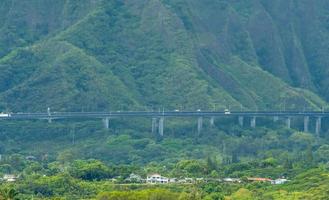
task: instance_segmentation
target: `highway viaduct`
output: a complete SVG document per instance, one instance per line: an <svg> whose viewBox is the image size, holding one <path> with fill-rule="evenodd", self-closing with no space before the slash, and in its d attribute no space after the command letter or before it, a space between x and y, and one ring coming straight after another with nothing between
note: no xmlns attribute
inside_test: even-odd
<svg viewBox="0 0 329 200"><path fill-rule="evenodd" d="M0 115L0 119L11 120L26 120L45 119L49 122L58 119L103 119L104 127L108 129L110 125L110 120L114 118L126 118L135 117L148 118L152 119L152 133L158 132L160 136L164 136L164 124L165 118L183 118L192 117L197 118L197 130L199 134L203 126L203 118L210 118L210 125L214 125L215 118L224 117L236 117L240 126L244 126L245 121L246 118L250 119L250 127L255 128L257 125L257 118L263 117L272 118L274 122L284 118L287 128L291 128L291 119L296 117L303 118L304 120L303 128L304 132L309 132L310 118L315 118L315 132L317 136L321 133L322 119L329 117L329 112L309 111L305 112L293 111L248 111L234 112L196 111L188 112L190 111L174 111L152 112L143 111L105 112L52 112L49 111L45 113L18 113L4 114Z"/></svg>

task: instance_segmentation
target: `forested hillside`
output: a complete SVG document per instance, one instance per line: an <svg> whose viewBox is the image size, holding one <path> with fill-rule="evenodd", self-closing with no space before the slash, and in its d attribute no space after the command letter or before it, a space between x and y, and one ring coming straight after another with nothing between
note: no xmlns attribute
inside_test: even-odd
<svg viewBox="0 0 329 200"><path fill-rule="evenodd" d="M163 106L168 109L179 108L189 110L201 109L221 110L226 107L252 109L314 109L326 106L328 82L327 78L328 52L328 2L324 0L314 2L304 1L229 1L224 0L218 1L153 0L115 1L88 0L78 1L65 0L57 1L47 1L31 0L27 1L5 0L1 2L0 25L0 61L1 81L0 96L2 109L13 111L42 111L49 107L58 110L105 110L158 108Z"/></svg>

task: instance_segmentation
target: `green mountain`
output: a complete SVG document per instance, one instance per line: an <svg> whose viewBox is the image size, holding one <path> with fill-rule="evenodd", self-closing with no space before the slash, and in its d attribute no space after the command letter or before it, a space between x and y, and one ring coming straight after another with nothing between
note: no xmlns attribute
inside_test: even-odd
<svg viewBox="0 0 329 200"><path fill-rule="evenodd" d="M317 110L329 108L329 0L94 0L0 0L0 112L46 112L48 106L53 111L112 111L135 110L225 110ZM202 131L197 130L198 121L194 118L177 119L165 118L164 136L159 136L156 131L151 132L151 119L135 118L111 118L109 128L105 130L101 120L56 119L49 123L45 120L0 120L0 199L190 199L237 199L327 199L329 178L329 122L327 118L322 119L322 131L314 135L316 117L310 117L309 133L302 132L303 122L301 117L291 118L291 128L287 128L283 118L276 123L270 118L257 117L257 127L249 128L249 118L245 117L245 126L238 125L236 116L217 117L212 125L208 118L204 117ZM129 180L131 172L145 177L151 173L160 173L167 177L190 178L200 178L201 182L193 184L151 185L135 184ZM292 181L282 185L250 182L247 177L261 177L274 179L285 177ZM241 183L219 183L218 178L241 178ZM15 174L19 177L14 184L1 178L4 174Z"/></svg>
<svg viewBox="0 0 329 200"><path fill-rule="evenodd" d="M329 41L328 12L329 3L324 0L318 0L314 2L287 0L265 1L259 0L243 1L151 0L129 0L125 1L113 0L88 0L78 1L70 0L50 1L31 0L27 1L3 0L0 4L0 109L14 111L44 111L48 106L57 111L126 110L157 109L161 108L193 110L198 109L221 110L228 107L232 109L318 109L327 105L329 83L327 66L329 62L327 45Z"/></svg>

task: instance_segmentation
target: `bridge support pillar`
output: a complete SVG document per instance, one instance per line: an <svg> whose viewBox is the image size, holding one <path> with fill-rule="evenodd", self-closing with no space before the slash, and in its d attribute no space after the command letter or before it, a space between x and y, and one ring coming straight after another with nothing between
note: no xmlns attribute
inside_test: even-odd
<svg viewBox="0 0 329 200"><path fill-rule="evenodd" d="M203 123L203 118L201 117L198 118L198 123L197 127L198 131L198 134L200 134L202 129Z"/></svg>
<svg viewBox="0 0 329 200"><path fill-rule="evenodd" d="M316 122L315 132L318 137L321 131L321 126L322 118L321 117L317 117Z"/></svg>
<svg viewBox="0 0 329 200"><path fill-rule="evenodd" d="M152 133L156 133L155 132L157 128L157 118L152 118Z"/></svg>
<svg viewBox="0 0 329 200"><path fill-rule="evenodd" d="M255 128L256 126L256 118L254 115L251 119L251 123L250 121L251 124L250 124L252 128Z"/></svg>
<svg viewBox="0 0 329 200"><path fill-rule="evenodd" d="M291 127L291 117L287 117L286 120L286 125L289 130Z"/></svg>
<svg viewBox="0 0 329 200"><path fill-rule="evenodd" d="M239 124L242 128L244 124L244 117L243 116L239 116L238 119Z"/></svg>
<svg viewBox="0 0 329 200"><path fill-rule="evenodd" d="M164 135L164 117L160 117L159 122L159 135L162 136Z"/></svg>
<svg viewBox="0 0 329 200"><path fill-rule="evenodd" d="M109 129L109 119L110 121L109 117L107 117L103 119L104 128L107 129Z"/></svg>
<svg viewBox="0 0 329 200"><path fill-rule="evenodd" d="M51 114L49 106L47 109L47 113L49 117L48 119L48 123L52 123L52 119L50 118Z"/></svg>
<svg viewBox="0 0 329 200"><path fill-rule="evenodd" d="M279 120L279 116L274 116L273 119L274 122L277 122Z"/></svg>
<svg viewBox="0 0 329 200"><path fill-rule="evenodd" d="M304 119L304 132L309 132L309 116L305 116Z"/></svg>
<svg viewBox="0 0 329 200"><path fill-rule="evenodd" d="M210 120L210 125L213 126L214 126L215 117L211 117Z"/></svg>

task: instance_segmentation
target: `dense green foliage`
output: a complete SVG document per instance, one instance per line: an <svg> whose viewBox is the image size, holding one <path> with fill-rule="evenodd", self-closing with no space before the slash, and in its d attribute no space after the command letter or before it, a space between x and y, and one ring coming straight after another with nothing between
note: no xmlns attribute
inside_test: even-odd
<svg viewBox="0 0 329 200"><path fill-rule="evenodd" d="M251 163L243 163L239 169L232 165L224 165L230 171L238 171L242 179L243 183L229 183L213 181L195 183L193 184L180 184L158 185L124 182L129 173L133 172L142 174L145 169L135 166L134 169L123 166L107 166L102 162L94 160L84 161L76 161L68 165L63 169L61 164L56 162L40 165L41 163L34 161L29 161L29 166L24 169L18 181L14 184L0 183L1 189L0 196L9 199L93 199L101 200L146 199L159 199L172 200L176 199L185 200L199 200L203 199L210 200L244 200L248 199L259 200L309 199L314 200L326 199L329 191L329 169L328 165L320 165L317 167L292 167L288 176L293 180L283 185L272 185L268 183L254 183L246 181L245 177L250 175L246 168L249 164L254 171L253 175L257 175L257 171L270 171L264 169L269 168L273 171L281 166L277 164L273 164L265 167L263 163L268 161L265 160ZM181 170L183 164L186 169L211 168L212 164L207 160L183 160L174 167L173 171ZM190 175L209 177L214 176L214 171L210 175L207 171L197 174L192 170ZM224 164L217 164L216 167L223 168ZM89 174L87 177L76 175L83 174ZM99 176L101 170L106 176ZM92 180L90 174L97 174ZM160 170L162 166L159 165L154 167ZM172 173L169 169L165 169L166 173ZM213 178L223 177L217 174ZM94 165L102 166L102 170ZM77 163L84 166L76 167ZM298 171L298 175L292 175ZM119 173L122 177L117 176Z"/></svg>
<svg viewBox="0 0 329 200"><path fill-rule="evenodd" d="M326 10L328 3L324 0L318 0L314 3L277 0L273 3L257 0L232 2L227 0L202 2L195 0L155 0L121 1L85 0L77 2L73 0L47 1L32 0L28 2L5 0L0 3L0 46L0 97L2 110L21 111L43 111L48 107L58 110L80 111L85 110L127 110L156 109L160 108L194 110L199 109L222 110L226 107L233 109L318 109L327 104L321 98L327 100L326 90L328 81L325 67L328 62L326 45L328 30L322 25L328 22ZM291 16L285 20L281 20L280 16ZM304 21L309 22L307 27L302 26ZM310 11L314 7L318 12Z"/></svg>
<svg viewBox="0 0 329 200"><path fill-rule="evenodd" d="M264 121L258 125L268 125L269 128L261 127L255 129L241 128L237 126L231 126L233 122L226 119L225 123L220 120L216 121L215 127L205 127L201 135L197 135L190 122L178 121L167 121L166 134L164 138L159 138L142 129L143 120L136 122L139 126L131 122L130 126L138 127L136 131L127 129L128 125L121 121L113 121L111 130L104 130L99 122L54 122L50 124L43 122L2 122L1 127L1 149L0 174L16 174L20 176L16 184L2 183L3 188L16 189L19 198L50 199L54 198L73 199L133 199L137 197L141 199L207 199L211 200L222 199L257 199L296 199L300 198L313 199L325 199L328 188L328 139L326 135L317 136L295 130L282 128L279 123L277 127L271 127L271 123ZM134 184L126 180L132 172L145 178L147 174L158 172L167 177L215 179L229 177L240 178L244 183L224 183L213 181L207 183L158 185ZM282 186L273 186L267 183L245 183L246 177L262 177L275 179L284 176L292 181ZM31 160L25 156L32 156L36 157Z"/></svg>

